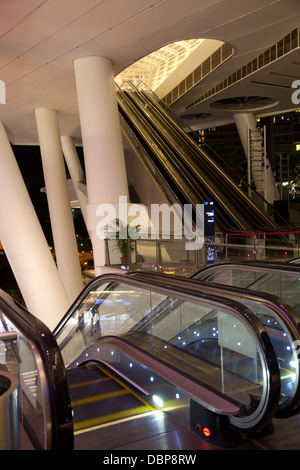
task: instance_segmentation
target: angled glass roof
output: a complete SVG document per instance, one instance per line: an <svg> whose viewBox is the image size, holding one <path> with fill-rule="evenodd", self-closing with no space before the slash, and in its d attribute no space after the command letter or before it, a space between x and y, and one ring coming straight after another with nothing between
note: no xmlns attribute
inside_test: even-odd
<svg viewBox="0 0 300 470"><path fill-rule="evenodd" d="M116 83L121 87L123 82L128 81L133 82L134 85L139 85L142 81L147 86L153 90L155 90L165 79L168 76L203 42L203 39L193 39L180 41L167 45L143 58L126 69L115 78Z"/></svg>

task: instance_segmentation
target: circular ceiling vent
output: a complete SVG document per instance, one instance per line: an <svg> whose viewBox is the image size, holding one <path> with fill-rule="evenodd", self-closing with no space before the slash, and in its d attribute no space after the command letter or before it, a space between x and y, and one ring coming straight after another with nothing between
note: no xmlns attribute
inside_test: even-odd
<svg viewBox="0 0 300 470"><path fill-rule="evenodd" d="M222 99L214 102L211 105L212 108L234 111L245 111L261 109L270 107L276 105L279 101L272 98L267 97L255 96L243 96L241 97L237 97Z"/></svg>
<svg viewBox="0 0 300 470"><path fill-rule="evenodd" d="M208 113L189 113L191 114L180 115L181 119L188 120L203 120L210 119L214 116L212 114Z"/></svg>

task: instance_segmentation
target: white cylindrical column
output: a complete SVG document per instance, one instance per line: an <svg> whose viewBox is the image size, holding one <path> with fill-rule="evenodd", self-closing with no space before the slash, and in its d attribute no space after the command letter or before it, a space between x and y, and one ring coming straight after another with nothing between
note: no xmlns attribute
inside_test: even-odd
<svg viewBox="0 0 300 470"><path fill-rule="evenodd" d="M25 302L28 310L52 329L56 326L69 307L69 302L45 238L16 161L2 122L0 120L0 164L1 168L0 177L0 239Z"/></svg>
<svg viewBox="0 0 300 470"><path fill-rule="evenodd" d="M96 211L99 204L108 203L117 206L119 202L119 196L128 196L128 187L124 154L117 104L112 64L111 59L95 56L79 57L74 62L74 66L81 127L85 162L88 201L87 216L87 223L93 247L96 274L100 273L105 261L105 245L103 241L98 239L96 233L96 226L97 222Z"/></svg>
<svg viewBox="0 0 300 470"><path fill-rule="evenodd" d="M72 137L66 136L62 136L61 139L62 144L62 148L64 155L68 168L72 181L73 185L85 223L86 223L86 216L87 196L84 194L78 184L84 182L84 174Z"/></svg>
<svg viewBox="0 0 300 470"><path fill-rule="evenodd" d="M73 302L83 288L83 283L82 279L75 233L68 191L67 186L66 177L56 110L47 108L40 108L35 110L37 126L41 151L42 162L49 210L54 244L57 264L59 273L70 301Z"/></svg>

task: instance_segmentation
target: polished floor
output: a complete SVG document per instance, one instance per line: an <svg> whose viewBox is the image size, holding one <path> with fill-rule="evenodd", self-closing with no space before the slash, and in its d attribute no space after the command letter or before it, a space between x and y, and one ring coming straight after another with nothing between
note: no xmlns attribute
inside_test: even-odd
<svg viewBox="0 0 300 470"><path fill-rule="evenodd" d="M169 415L161 412L150 412L147 414L141 415L137 418L108 424L83 433L75 434L75 450L112 450L116 451L141 450L159 450L163 451L174 450L186 451L193 450L232 450L246 451L269 450L300 450L300 414L287 419L274 419L274 433L258 438L248 438L242 444L229 448L225 448L217 446L202 439L187 427Z"/></svg>

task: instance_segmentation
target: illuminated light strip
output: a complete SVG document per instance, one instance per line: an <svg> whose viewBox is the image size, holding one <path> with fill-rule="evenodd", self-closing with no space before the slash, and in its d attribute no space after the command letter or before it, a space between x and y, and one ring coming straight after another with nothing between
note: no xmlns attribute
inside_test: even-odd
<svg viewBox="0 0 300 470"><path fill-rule="evenodd" d="M133 419L140 416L132 416L137 415L144 416L147 410L148 414L149 413L149 407L143 406L135 408L102 416L88 420L82 421L78 423L74 423L74 431L81 431L83 432L90 431L92 426L93 430L97 425L97 427L102 425L102 427L109 425L116 424L122 421L123 422L130 419ZM88 429L83 431L84 428L90 428ZM150 412L153 413L153 409Z"/></svg>
<svg viewBox="0 0 300 470"><path fill-rule="evenodd" d="M103 428L104 428L118 424L122 424L122 423L130 421L144 417L152 415L153 413L157 414L158 413L162 413L161 411L153 410L155 411L150 411L136 415L134 415L116 420L101 424L97 425L84 429L79 429L74 431L74 435L78 435ZM76 428L76 424L74 427ZM79 425L81 424L80 422Z"/></svg>

